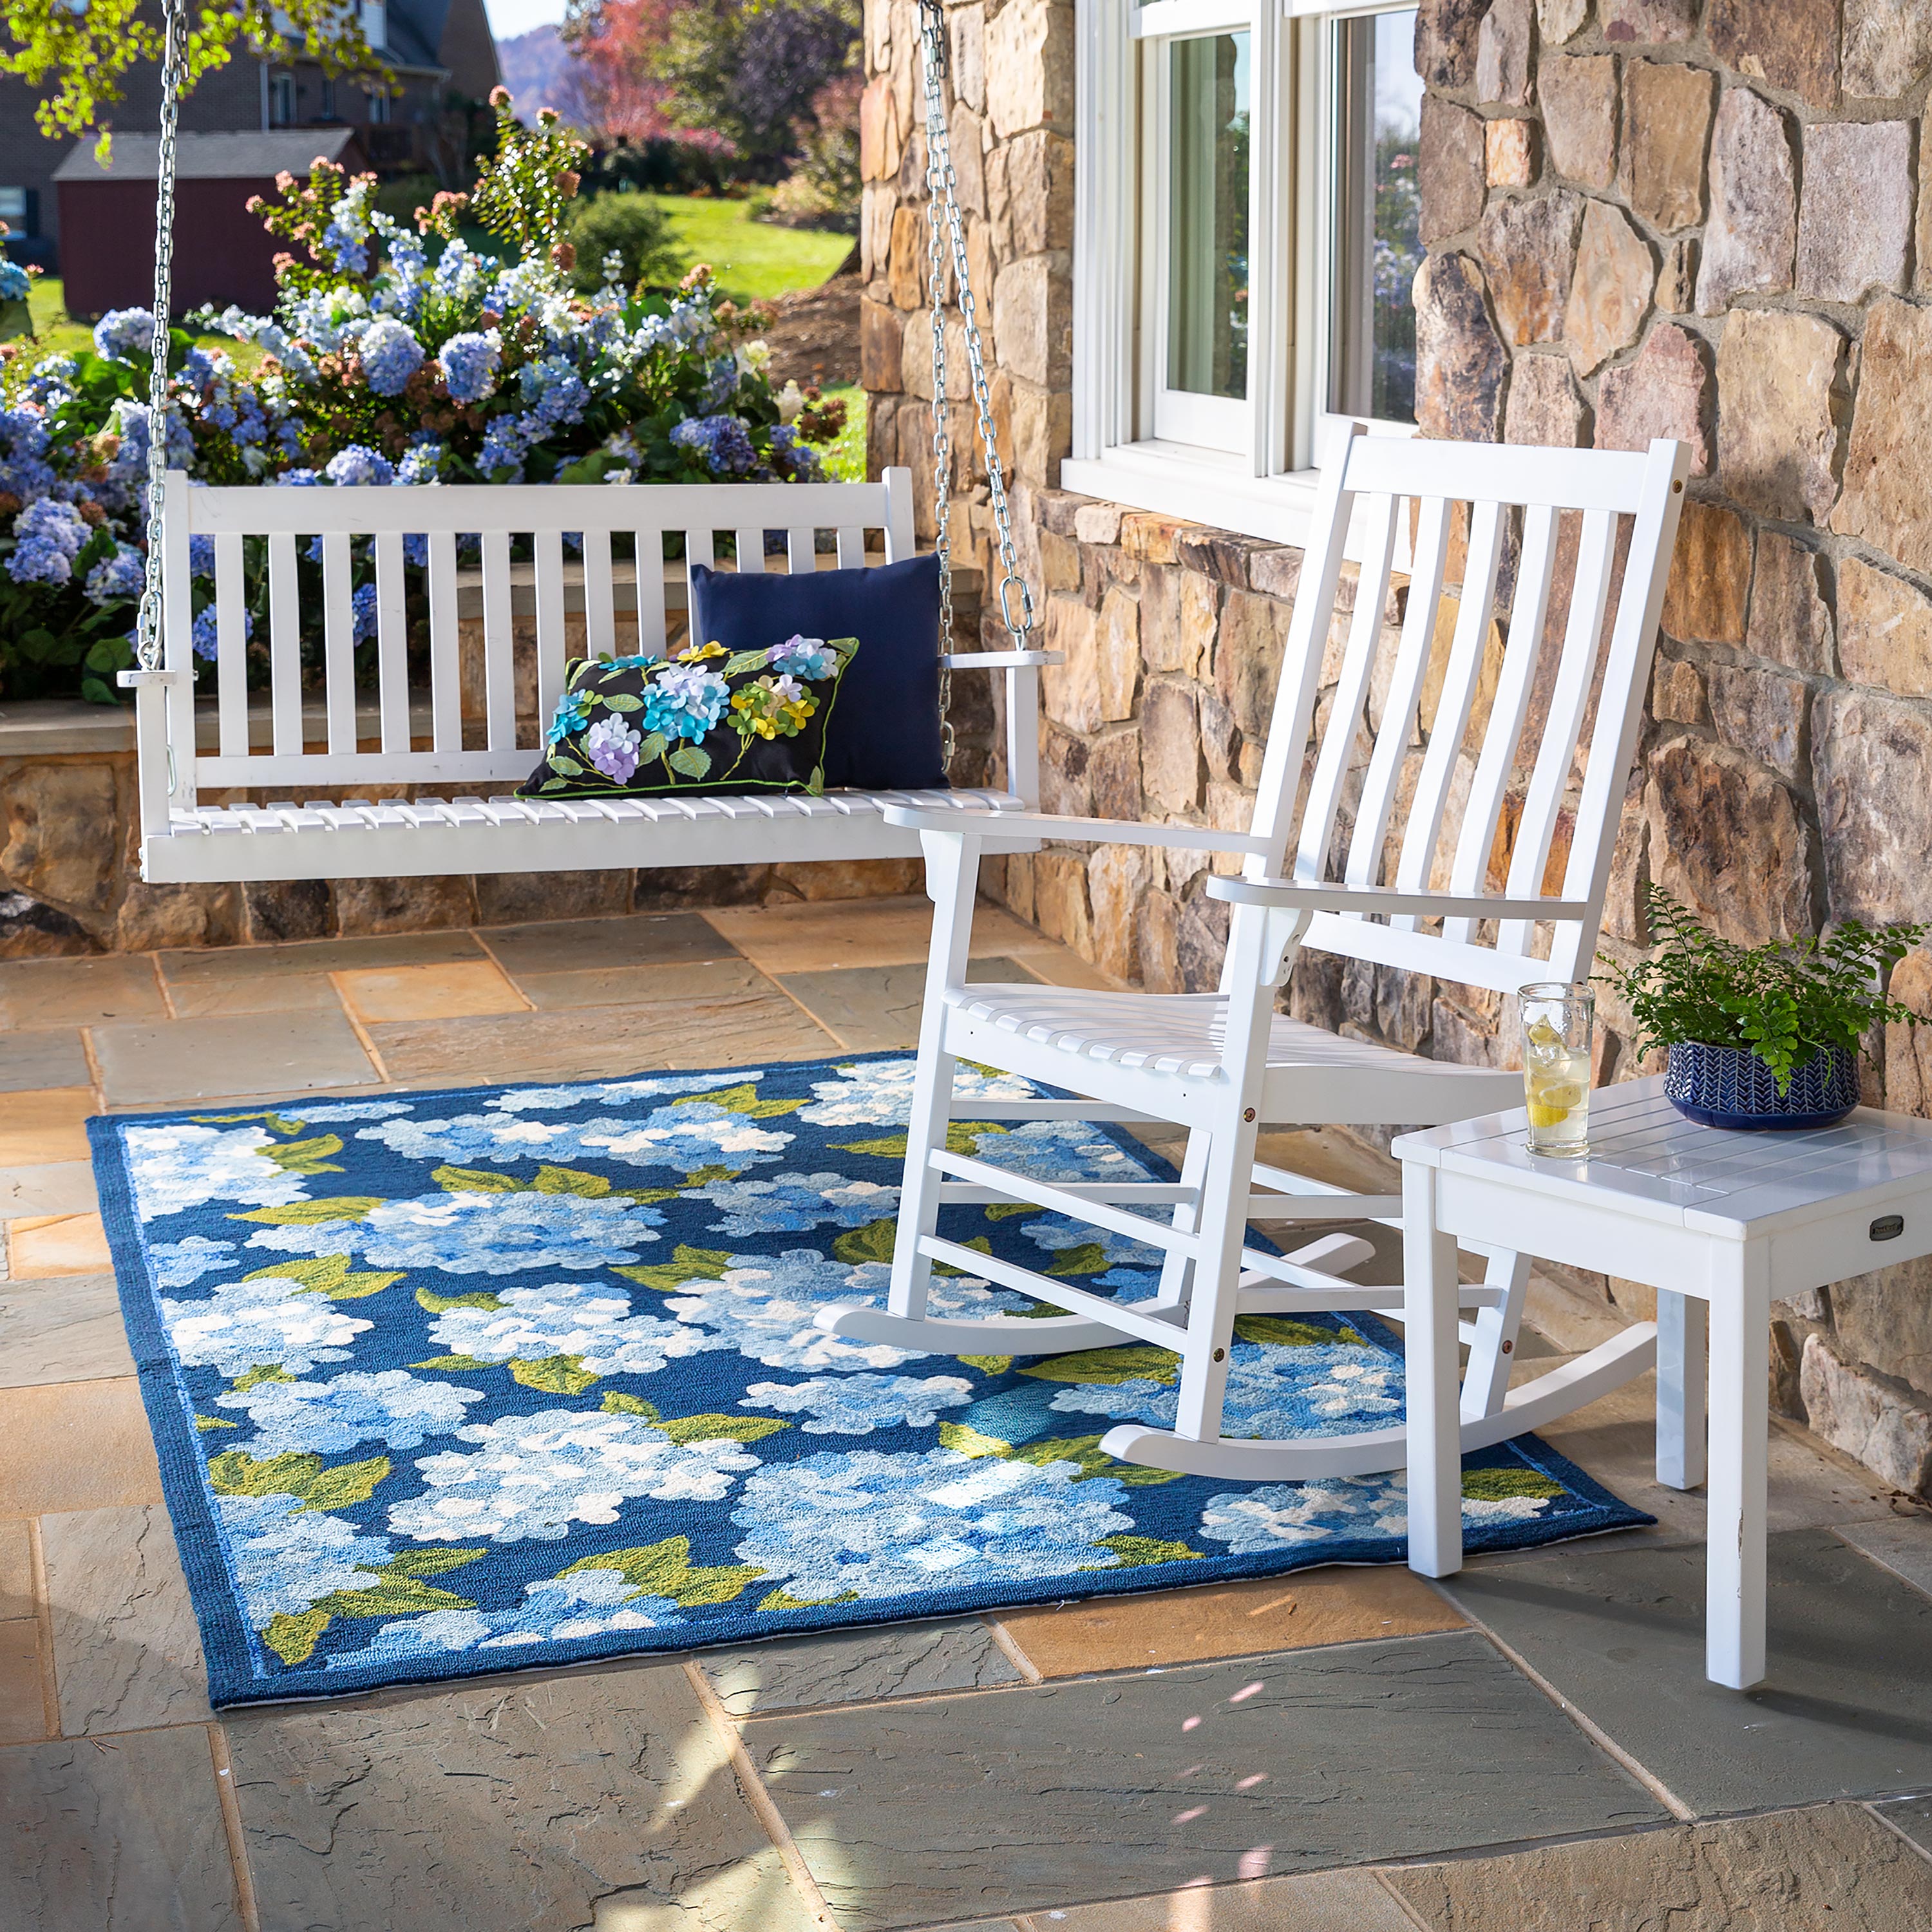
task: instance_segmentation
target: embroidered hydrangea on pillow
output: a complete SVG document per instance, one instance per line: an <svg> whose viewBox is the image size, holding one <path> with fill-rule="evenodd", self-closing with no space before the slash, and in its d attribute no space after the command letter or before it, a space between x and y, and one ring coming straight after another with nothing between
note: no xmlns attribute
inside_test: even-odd
<svg viewBox="0 0 1932 1932"><path fill-rule="evenodd" d="M543 760L520 789L523 796L560 797L687 791L823 790L826 739L841 679L858 647L856 639L825 640L794 636L770 647L730 652L717 643L688 646L674 656L581 660L573 666L548 732Z"/></svg>

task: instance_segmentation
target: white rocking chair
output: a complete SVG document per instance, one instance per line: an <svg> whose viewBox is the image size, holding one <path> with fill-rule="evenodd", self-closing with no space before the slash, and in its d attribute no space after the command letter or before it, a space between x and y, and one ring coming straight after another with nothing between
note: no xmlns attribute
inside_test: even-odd
<svg viewBox="0 0 1932 1932"><path fill-rule="evenodd" d="M1364 1288L1337 1274L1371 1252L1358 1237L1332 1234L1283 1258L1246 1244L1246 1222L1402 1222L1400 1196L1356 1195L1256 1161L1257 1134L1268 1126L1436 1124L1521 1104L1521 1075L1426 1060L1279 1015L1276 996L1301 947L1505 992L1588 973L1689 464L1684 445L1659 440L1643 454L1372 439L1354 430L1324 468L1250 832L1003 813L999 829L1059 841L1160 846L1241 855L1242 872L1207 885L1232 911L1220 992L1165 996L964 982L983 821L914 807L886 816L920 832L936 912L888 1306L826 1309L819 1324L838 1336L939 1353L1042 1354L1137 1340L1180 1352L1175 1426L1116 1426L1101 1444L1114 1457L1218 1478L1281 1480L1368 1474L1406 1461L1402 1428L1286 1442L1224 1436L1222 1401L1236 1317L1264 1312L1403 1309L1402 1288ZM947 1150L955 1066L962 1058L1072 1092L1073 1100L970 1102L974 1118L1150 1121L1185 1126L1187 1149L1178 1184L1051 1185ZM1527 1287L1528 1258L1500 1251L1461 1297L1471 1352L1461 1396L1462 1449L1480 1449L1547 1423L1642 1372L1654 1360L1654 1326L1643 1323L1513 1392L1508 1385ZM935 1232L943 1204L992 1201L1026 1202L1166 1251L1157 1292L1129 1304L962 1246ZM925 1311L935 1262L1067 1311L1060 1317L938 1319ZM1520 508L1520 546L1507 639L1485 722L1471 727L1483 684L1500 563ZM1324 724L1315 726L1346 542L1362 560L1353 614ZM1407 608L1384 689L1375 674L1398 537L1413 532ZM1436 638L1456 503L1468 504L1460 603L1445 658ZM1520 805L1502 893L1486 883L1511 799ZM1450 1336L1411 1323L1408 1346L1417 1378ZM1543 892L1561 817L1574 819L1559 894ZM1550 608L1564 551L1574 560L1568 616ZM1425 747L1417 734L1433 659L1439 676ZM1546 633L1562 628L1561 652L1539 678ZM1346 836L1340 883L1327 877L1340 826ZM1629 540L1618 593L1618 520L1628 518Z"/></svg>

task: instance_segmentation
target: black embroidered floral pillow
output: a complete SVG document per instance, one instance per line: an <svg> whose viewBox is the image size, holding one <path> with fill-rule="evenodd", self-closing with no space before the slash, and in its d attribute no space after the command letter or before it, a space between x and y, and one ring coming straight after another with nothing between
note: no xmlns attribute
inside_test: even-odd
<svg viewBox="0 0 1932 1932"><path fill-rule="evenodd" d="M543 761L520 788L521 796L558 797L767 790L823 790L826 738L841 680L859 646L854 638L830 640L795 636L769 648L728 652L718 643L688 646L674 656L582 660L573 668L548 732Z"/></svg>

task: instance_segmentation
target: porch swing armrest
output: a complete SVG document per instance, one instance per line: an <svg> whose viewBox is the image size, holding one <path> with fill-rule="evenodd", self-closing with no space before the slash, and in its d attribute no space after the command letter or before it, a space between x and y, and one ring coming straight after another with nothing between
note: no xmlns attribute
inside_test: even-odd
<svg viewBox="0 0 1932 1932"><path fill-rule="evenodd" d="M956 809L889 806L883 814L888 824L914 830L979 834L995 830L1000 836L1016 836L1094 844L1116 844L1246 854L1264 851L1264 842L1249 835L1190 826L1174 826L1016 811L968 815Z"/></svg>
<svg viewBox="0 0 1932 1932"><path fill-rule="evenodd" d="M1441 893L1372 885L1351 886L1280 879L1218 878L1210 878L1205 887L1209 897L1233 902L1293 910L1538 922L1588 919L1592 908L1585 902L1539 897L1511 897L1498 895Z"/></svg>
<svg viewBox="0 0 1932 1932"><path fill-rule="evenodd" d="M998 670L1041 667L1061 664L1065 662L1064 652L1028 650L994 652L955 652L942 655L942 665L951 670Z"/></svg>
<svg viewBox="0 0 1932 1932"><path fill-rule="evenodd" d="M121 688L138 689L144 686L165 688L191 682L194 674L182 669L137 670L123 670L117 674L116 682Z"/></svg>

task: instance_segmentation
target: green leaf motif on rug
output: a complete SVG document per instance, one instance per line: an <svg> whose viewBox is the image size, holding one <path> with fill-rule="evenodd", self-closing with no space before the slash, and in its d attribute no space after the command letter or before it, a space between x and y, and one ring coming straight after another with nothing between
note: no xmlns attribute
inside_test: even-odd
<svg viewBox="0 0 1932 1932"><path fill-rule="evenodd" d="M828 1606L859 1600L860 1592L848 1590L827 1599L797 1600L782 1588L770 1593L759 1603L756 1608L762 1612Z"/></svg>
<svg viewBox="0 0 1932 1932"><path fill-rule="evenodd" d="M1022 1375L1041 1380L1106 1385L1144 1379L1171 1385L1178 1379L1180 1357L1177 1352L1147 1345L1130 1345L1074 1352L1047 1359L1018 1371Z"/></svg>
<svg viewBox="0 0 1932 1932"><path fill-rule="evenodd" d="M1180 1472L1119 1461L1100 1448L1102 1436L1096 1435L1068 1438L1046 1438L1024 1444L1012 1450L1011 1460L1040 1466L1053 1462L1070 1462L1078 1466L1076 1483L1102 1476L1110 1476L1130 1486L1156 1486L1178 1479Z"/></svg>
<svg viewBox="0 0 1932 1932"><path fill-rule="evenodd" d="M239 1429L240 1425L232 1421L196 1414L194 1419L194 1426L197 1430L204 1432L218 1430Z"/></svg>
<svg viewBox="0 0 1932 1932"><path fill-rule="evenodd" d="M293 1135L302 1132L304 1124L300 1119L292 1119L272 1112L257 1111L224 1115L201 1116L190 1115L188 1118L196 1124L220 1125L241 1124L258 1122L267 1126L272 1132ZM268 1148L256 1150L266 1155L273 1151Z"/></svg>
<svg viewBox="0 0 1932 1932"><path fill-rule="evenodd" d="M424 1286L416 1289L415 1300L427 1312L440 1313L460 1309L470 1309L488 1312L500 1310L503 1305L500 1297L489 1291L481 1291L454 1296L442 1296Z"/></svg>
<svg viewBox="0 0 1932 1932"><path fill-rule="evenodd" d="M1058 1251L1052 1265L1046 1271L1050 1276L1061 1277L1104 1272L1109 1265L1105 1246L1097 1241L1076 1244Z"/></svg>
<svg viewBox="0 0 1932 1932"><path fill-rule="evenodd" d="M1117 1561L1111 1564L1082 1565L1082 1570L1117 1570L1190 1560L1204 1560L1204 1553L1195 1551L1183 1543L1131 1534L1115 1534L1100 1538L1096 1546L1115 1552Z"/></svg>
<svg viewBox="0 0 1932 1932"><path fill-rule="evenodd" d="M680 1244L674 1248L672 1262L663 1264L614 1266L612 1272L637 1284L664 1292L674 1292L695 1282L721 1280L730 1271L734 1259L728 1251L704 1250Z"/></svg>
<svg viewBox="0 0 1932 1932"><path fill-rule="evenodd" d="M304 1510L326 1510L367 1501L392 1469L389 1458L382 1456L326 1468L320 1455L310 1452L286 1452L262 1460L239 1450L223 1453L209 1459L207 1472L215 1492L259 1497L284 1492L298 1498Z"/></svg>
<svg viewBox="0 0 1932 1932"><path fill-rule="evenodd" d="M359 1299L374 1294L403 1278L402 1271L352 1272L349 1255L337 1254L316 1258L292 1258L283 1263L256 1270L243 1278L248 1280L278 1278L292 1279L301 1284L300 1292L321 1294L333 1300Z"/></svg>
<svg viewBox="0 0 1932 1932"><path fill-rule="evenodd" d="M832 1250L835 1258L852 1264L870 1262L890 1263L893 1256L896 1222L892 1219L879 1219L841 1234L833 1239Z"/></svg>
<svg viewBox="0 0 1932 1932"><path fill-rule="evenodd" d="M996 1221L1042 1211L1034 1204L1022 1202L1004 1202L989 1204L984 1210L986 1219Z"/></svg>
<svg viewBox="0 0 1932 1932"><path fill-rule="evenodd" d="M1364 1337L1346 1323L1338 1330L1283 1317L1258 1315L1238 1317L1234 1326L1234 1337L1244 1342L1280 1346L1367 1346Z"/></svg>
<svg viewBox="0 0 1932 1932"><path fill-rule="evenodd" d="M1527 1468L1502 1467L1480 1468L1463 1472L1461 1492L1466 1499L1492 1501L1522 1498L1552 1500L1564 1495L1564 1486L1541 1472Z"/></svg>
<svg viewBox="0 0 1932 1932"><path fill-rule="evenodd" d="M776 1418L737 1417L719 1414L706 1414L660 1420L656 1425L670 1441L681 1444L716 1439L730 1439L742 1443L752 1443L791 1426L788 1422Z"/></svg>
<svg viewBox="0 0 1932 1932"><path fill-rule="evenodd" d="M439 1370L456 1372L482 1372L502 1365L484 1361L475 1358L457 1354L450 1354L430 1358L410 1364L415 1369Z"/></svg>
<svg viewBox="0 0 1932 1932"><path fill-rule="evenodd" d="M556 1574L560 1577L586 1570L605 1569L617 1570L633 1588L626 1602L652 1597L665 1598L685 1608L734 1601L751 1582L766 1574L756 1567L743 1565L695 1566L691 1563L689 1538L680 1534L652 1545L608 1552L578 1560Z"/></svg>
<svg viewBox="0 0 1932 1932"><path fill-rule="evenodd" d="M967 1355L957 1358L958 1360L989 1376L997 1376L1005 1372L1010 1368L1014 1358L1012 1355Z"/></svg>
<svg viewBox="0 0 1932 1932"><path fill-rule="evenodd" d="M383 1202L383 1197L344 1196L300 1201L225 1215L225 1218L272 1225L313 1226L339 1221L360 1222ZM286 1273L286 1269L270 1269L264 1274Z"/></svg>
<svg viewBox="0 0 1932 1932"><path fill-rule="evenodd" d="M235 1378L231 1386L233 1392L241 1393L264 1382L292 1382L295 1378L277 1364L256 1364Z"/></svg>
<svg viewBox="0 0 1932 1932"><path fill-rule="evenodd" d="M498 1193L530 1191L526 1184L512 1176L492 1170L465 1168L446 1163L434 1169L430 1178L446 1191L470 1192Z"/></svg>
<svg viewBox="0 0 1932 1932"><path fill-rule="evenodd" d="M312 1610L297 1616L284 1612L277 1612L262 1634L266 1644L291 1669L306 1661L332 1619L327 1612Z"/></svg>
<svg viewBox="0 0 1932 1932"><path fill-rule="evenodd" d="M977 1154L980 1138L990 1135L1008 1133L1011 1130L999 1123L954 1121L947 1124L946 1150L956 1155L969 1157ZM908 1136L902 1132L855 1143L832 1144L832 1151L848 1151L886 1159L903 1159L908 1151ZM1014 1208L1013 1212L1040 1212L1029 1205Z"/></svg>
<svg viewBox="0 0 1932 1932"><path fill-rule="evenodd" d="M287 1172L302 1174L343 1172L340 1165L330 1161L326 1156L344 1151L344 1143L338 1136L331 1133L304 1140L292 1141L257 1150L272 1162Z"/></svg>
<svg viewBox="0 0 1932 1932"><path fill-rule="evenodd" d="M948 1421L940 1422L938 1432L941 1447L971 1457L992 1456L1004 1459L1012 1455L1012 1445L1005 1440L982 1433L968 1424Z"/></svg>
<svg viewBox="0 0 1932 1932"><path fill-rule="evenodd" d="M636 1414L655 1423L658 1419L659 1412L650 1402L623 1392L614 1390L605 1393L601 1405L602 1412Z"/></svg>
<svg viewBox="0 0 1932 1932"><path fill-rule="evenodd" d="M508 1364L512 1378L518 1384L548 1394L574 1395L592 1386L600 1377L584 1368L581 1358L574 1355L560 1354L534 1360L513 1360Z"/></svg>
<svg viewBox="0 0 1932 1932"><path fill-rule="evenodd" d="M771 1118L790 1114L811 1103L808 1098L785 1100L760 1098L756 1085L749 1082L730 1088L684 1096L670 1102L674 1106L709 1104L723 1110L753 1118Z"/></svg>

